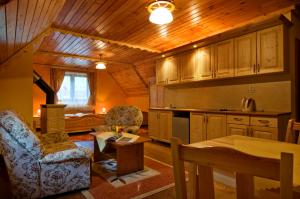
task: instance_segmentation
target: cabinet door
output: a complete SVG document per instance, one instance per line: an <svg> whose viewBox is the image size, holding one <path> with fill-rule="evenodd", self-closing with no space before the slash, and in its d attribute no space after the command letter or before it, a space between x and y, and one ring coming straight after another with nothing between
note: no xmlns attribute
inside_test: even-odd
<svg viewBox="0 0 300 199"><path fill-rule="evenodd" d="M233 39L229 39L231 40L228 40L215 44L214 49L214 60L215 58L214 65L214 73L215 77L219 78L224 77L230 77L234 76L234 59L233 43Z"/></svg>
<svg viewBox="0 0 300 199"><path fill-rule="evenodd" d="M158 102L157 93L157 85L153 84L150 84L149 87L149 106L152 107L157 107Z"/></svg>
<svg viewBox="0 0 300 199"><path fill-rule="evenodd" d="M200 48L197 50L196 63L198 71L198 75L199 79L208 79L212 78L211 58L211 46L208 46Z"/></svg>
<svg viewBox="0 0 300 199"><path fill-rule="evenodd" d="M192 143L206 140L206 114L204 113L190 113L190 143Z"/></svg>
<svg viewBox="0 0 300 199"><path fill-rule="evenodd" d="M150 110L148 113L148 127L149 135L150 137L159 138L159 124L158 115L158 111L154 111Z"/></svg>
<svg viewBox="0 0 300 199"><path fill-rule="evenodd" d="M164 87L160 85L157 85L157 107L164 107Z"/></svg>
<svg viewBox="0 0 300 199"><path fill-rule="evenodd" d="M171 57L166 58L166 61L168 65L168 75L167 84L169 84L178 83L180 79L180 73L179 69L178 58L177 58L173 56Z"/></svg>
<svg viewBox="0 0 300 199"><path fill-rule="evenodd" d="M165 59L161 59L156 62L156 83L160 85L162 85L166 84L166 83L168 76L167 72L168 70L168 63Z"/></svg>
<svg viewBox="0 0 300 199"><path fill-rule="evenodd" d="M227 124L227 125L227 135L240 135L247 136L248 134L248 126L246 125L229 124Z"/></svg>
<svg viewBox="0 0 300 199"><path fill-rule="evenodd" d="M267 73L274 72L283 71L284 68L283 63L284 63L283 58L283 27L282 25L270 28L260 31L257 32L257 73Z"/></svg>
<svg viewBox="0 0 300 199"><path fill-rule="evenodd" d="M218 114L207 114L207 128L207 140L212 139L220 137L222 137L226 136L226 115Z"/></svg>
<svg viewBox="0 0 300 199"><path fill-rule="evenodd" d="M196 59L196 50L194 50L186 53L182 54L179 56L180 62L181 80L182 81L193 81L197 80L197 76Z"/></svg>
<svg viewBox="0 0 300 199"><path fill-rule="evenodd" d="M252 33L236 38L235 41L235 76L238 76L255 74L256 64L256 33Z"/></svg>
<svg viewBox="0 0 300 199"><path fill-rule="evenodd" d="M277 140L278 138L278 129L276 128L262 127L252 126L251 129L251 135L254 137L260 138L269 139Z"/></svg>
<svg viewBox="0 0 300 199"><path fill-rule="evenodd" d="M163 111L159 113L159 131L160 133L159 138L166 141L169 141L172 136L172 112L170 111Z"/></svg>

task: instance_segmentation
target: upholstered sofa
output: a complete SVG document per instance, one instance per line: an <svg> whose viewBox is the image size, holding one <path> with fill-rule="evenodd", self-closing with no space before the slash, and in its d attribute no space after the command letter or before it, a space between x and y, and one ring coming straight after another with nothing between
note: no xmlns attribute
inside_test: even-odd
<svg viewBox="0 0 300 199"><path fill-rule="evenodd" d="M21 118L15 113L11 111L0 112L0 148L8 172L12 193L15 198L39 198L52 195L79 189L90 187L90 172L91 151L85 148L77 147L74 143L69 140L67 135L63 133L45 134L39 136L32 132Z"/></svg>
<svg viewBox="0 0 300 199"><path fill-rule="evenodd" d="M120 106L116 106L110 109L107 114L105 118L105 125L98 126L100 127L95 130L106 131L110 131L115 126L122 126L126 132L135 133L139 130L141 125L143 121L143 115L140 109L134 106L128 105L124 105Z"/></svg>

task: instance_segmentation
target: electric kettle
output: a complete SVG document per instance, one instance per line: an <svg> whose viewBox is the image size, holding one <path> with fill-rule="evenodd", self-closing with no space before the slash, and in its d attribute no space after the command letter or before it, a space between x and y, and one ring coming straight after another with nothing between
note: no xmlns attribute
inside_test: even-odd
<svg viewBox="0 0 300 199"><path fill-rule="evenodd" d="M248 112L255 111L256 111L256 104L254 99L252 98L243 97L241 101L241 105L242 111Z"/></svg>

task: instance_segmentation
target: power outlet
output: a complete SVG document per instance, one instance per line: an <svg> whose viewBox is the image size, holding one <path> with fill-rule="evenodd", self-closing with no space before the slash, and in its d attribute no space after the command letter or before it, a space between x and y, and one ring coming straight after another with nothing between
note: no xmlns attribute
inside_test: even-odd
<svg viewBox="0 0 300 199"><path fill-rule="evenodd" d="M256 91L256 89L254 85L249 85L248 90L249 95L250 94L254 94Z"/></svg>

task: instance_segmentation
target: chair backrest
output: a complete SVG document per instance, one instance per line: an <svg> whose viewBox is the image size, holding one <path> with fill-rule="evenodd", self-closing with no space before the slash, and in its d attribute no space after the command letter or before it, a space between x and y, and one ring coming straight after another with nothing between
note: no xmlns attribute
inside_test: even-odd
<svg viewBox="0 0 300 199"><path fill-rule="evenodd" d="M1 134L6 133L20 145L34 156L38 158L41 157L42 153L41 144L39 138L35 135L21 118L21 117L16 114L15 112L11 111L3 111L1 112L0 113L0 127L2 127L4 131L1 131ZM0 139L0 143L3 139L1 141L1 136ZM2 137L3 138L3 134Z"/></svg>
<svg viewBox="0 0 300 199"><path fill-rule="evenodd" d="M180 140L172 137L171 142L173 161L173 165L176 189L176 193L177 199L182 199L187 198L187 189L185 179L184 161L190 162L189 181L194 182L198 181L198 183L188 183L193 186L189 191L193 195L197 198L214 199L213 168L225 169L236 173L237 199L250 199L254 198L254 187L253 176L256 176L280 181L280 199L292 199L293 173L293 154L283 153L281 155L281 159L264 158L250 155L230 148L220 147L211 147L197 148L186 145L182 145Z"/></svg>
<svg viewBox="0 0 300 199"><path fill-rule="evenodd" d="M300 130L300 122L296 122L294 119L290 119L288 123L286 134L285 140L286 142L300 144L300 138L299 134Z"/></svg>
<svg viewBox="0 0 300 199"><path fill-rule="evenodd" d="M124 106L116 106L110 109L107 114L105 119L107 125L111 125L130 126L136 126L140 127L142 123L143 119L143 117L142 113L140 109L134 106L122 105Z"/></svg>

